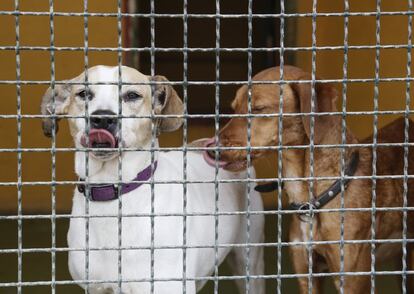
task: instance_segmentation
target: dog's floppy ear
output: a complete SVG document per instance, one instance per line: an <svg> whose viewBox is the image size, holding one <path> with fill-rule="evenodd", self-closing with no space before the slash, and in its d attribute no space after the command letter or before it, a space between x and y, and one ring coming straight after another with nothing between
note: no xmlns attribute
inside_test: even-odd
<svg viewBox="0 0 414 294"><path fill-rule="evenodd" d="M171 85L161 84L157 84L153 86L154 91L153 96L155 100L155 107L154 112L158 115L181 115L184 113L184 109L183 104L180 98L174 89ZM181 127L183 122L183 118L179 117L167 117L165 118L160 118L158 123L158 127L160 132L169 132L174 131ZM168 82L168 79L163 76L156 75L158 76L150 77L151 81L160 82Z"/></svg>
<svg viewBox="0 0 414 294"><path fill-rule="evenodd" d="M47 90L42 99L41 106L41 115L53 115L53 106L54 108L54 114L58 115L67 113L68 99L70 95L70 85L61 84L54 86L54 91L50 86ZM42 126L44 135L48 137L52 137L53 119L49 117L45 117L42 122ZM57 134L58 128L58 123L59 119L57 118L55 122L55 131ZM54 94L54 99L52 98Z"/></svg>
<svg viewBox="0 0 414 294"><path fill-rule="evenodd" d="M314 113L332 112L336 112L336 103L338 94L336 89L330 84L317 82L315 85ZM312 79L311 74L305 73L297 78L297 80L307 80L310 82L302 83L295 83L290 86L299 100L300 110L303 113L311 113L311 98L312 100L311 84L310 80ZM320 116L315 115L314 118L314 141L317 145L326 133L327 130L333 122L333 117L328 115ZM301 117L308 139L310 136L310 116L306 115Z"/></svg>

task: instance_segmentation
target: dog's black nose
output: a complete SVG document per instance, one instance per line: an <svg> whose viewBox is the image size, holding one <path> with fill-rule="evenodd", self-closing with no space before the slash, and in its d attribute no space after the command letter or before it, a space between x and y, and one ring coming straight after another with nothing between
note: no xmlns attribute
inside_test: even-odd
<svg viewBox="0 0 414 294"><path fill-rule="evenodd" d="M98 129L105 129L110 131L114 131L116 129L117 125L117 118L113 116L117 115L113 112L109 110L97 110L92 113L91 116L90 120L91 128Z"/></svg>

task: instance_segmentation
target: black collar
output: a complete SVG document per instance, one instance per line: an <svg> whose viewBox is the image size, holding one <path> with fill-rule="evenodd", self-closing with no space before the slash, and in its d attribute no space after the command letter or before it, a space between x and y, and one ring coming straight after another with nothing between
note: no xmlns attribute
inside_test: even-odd
<svg viewBox="0 0 414 294"><path fill-rule="evenodd" d="M342 180L338 178L328 189L321 194L314 198L310 202L294 203L290 203L290 209L295 210L301 210L308 211L312 206L312 209L320 209L336 197L341 191L342 182L345 190L351 180L350 178L346 178ZM351 159L345 170L345 176L353 176L355 173L358 165L359 159L359 152L355 152L351 154Z"/></svg>
<svg viewBox="0 0 414 294"><path fill-rule="evenodd" d="M294 210L299 210L305 212L309 215L309 209L320 209L336 197L341 191L341 186L343 182L345 190L351 179L347 178L342 180L340 179L336 180L328 189L321 194L314 198L309 202L296 203L294 202L290 204L289 209ZM359 159L359 152L357 151L352 153L350 162L345 169L345 176L353 176L355 173L358 165ZM270 192L276 190L278 187L278 181L256 186L255 190L259 192Z"/></svg>
<svg viewBox="0 0 414 294"><path fill-rule="evenodd" d="M267 183L264 184L256 185L254 189L256 189L254 190L261 193L272 192L278 190L279 185L279 181L275 181ZM281 184L281 188L283 189L283 181Z"/></svg>

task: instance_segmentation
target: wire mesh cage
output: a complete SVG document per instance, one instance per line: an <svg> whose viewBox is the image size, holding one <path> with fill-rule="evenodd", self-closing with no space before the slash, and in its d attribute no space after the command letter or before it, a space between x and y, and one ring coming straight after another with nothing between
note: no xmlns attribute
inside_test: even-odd
<svg viewBox="0 0 414 294"><path fill-rule="evenodd" d="M4 103L0 113L1 194L0 293L137 293L138 289L144 293L237 293L320 293L387 293L392 290L410 294L413 273L412 248L411 152L413 133L411 123L411 102L412 1L345 1L223 0L200 1L110 0L45 1L5 0L0 3L0 87ZM170 94L182 98L182 113L166 113L158 111ZM241 209L227 210L221 206L229 192L222 187L232 187L241 196ZM129 206L131 202L121 195L144 188L145 209ZM147 143L131 145L125 143L134 122L147 121L133 134ZM126 104L146 97L150 100L147 114ZM181 129L159 135L163 122L180 121ZM106 169L95 162L97 152L113 152ZM213 198L211 207L191 193L203 191ZM116 136L108 131L96 131L103 122L117 128ZM237 251L240 255L238 262L228 265L221 262ZM143 275L135 275L125 264L149 269ZM98 193L114 195L108 203L98 203ZM138 173L133 165L145 154L144 168ZM69 91L73 101L71 105L61 99L61 91ZM263 203L257 204L257 186L264 188ZM210 168L198 163L194 156L210 161ZM136 252L145 252L145 260L134 261ZM175 232L160 228L176 223ZM210 176L197 178L192 175L208 171ZM144 74L130 73L124 66L137 69ZM108 79L109 67L96 70L97 65L113 66ZM47 123L49 140L41 133ZM192 274L204 267L208 274ZM147 241L134 244L136 236ZM231 171L232 160L240 166ZM167 208L158 211L160 201ZM208 143L196 141L207 136ZM178 239L170 242L171 232ZM77 137L79 127L85 134ZM239 230L225 228L231 224Z"/></svg>

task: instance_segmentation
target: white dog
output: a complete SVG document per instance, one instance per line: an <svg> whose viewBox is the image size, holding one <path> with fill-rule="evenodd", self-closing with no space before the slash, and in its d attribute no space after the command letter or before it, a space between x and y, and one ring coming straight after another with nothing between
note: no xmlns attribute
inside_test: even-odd
<svg viewBox="0 0 414 294"><path fill-rule="evenodd" d="M153 286L154 293L182 294L185 286L186 293L196 293L215 270L215 263L220 264L226 257L233 271L238 276L246 276L246 260L248 260L248 275L260 275L264 273L263 250L261 246L246 247L246 243L263 243L264 216L255 214L250 215L250 235L247 239L248 223L245 210L258 211L263 209L261 197L250 185L250 204L248 208L246 183L230 181L217 183L218 201L216 201L216 180L247 179L247 172L233 173L220 169L216 179L215 169L207 164L199 152L187 152L186 194L183 187L184 173L183 152L156 152L151 156L152 123L150 116L154 105L154 112L157 116L156 126L159 132L172 131L181 127L182 119L174 116L183 114L183 104L175 91L162 76L149 77L131 68L121 67L122 92L118 94L118 67L97 66L89 69L87 75L89 86L85 88L85 73L73 79L67 84L56 85L54 90L48 89L42 100L42 114L70 114L70 130L77 148L88 147L92 149L87 159L86 151L77 151L75 157L75 171L81 180L88 179L89 189L80 184L74 192L72 214L68 236L70 274L84 288L88 287L91 293L150 293ZM264 293L264 279L249 278L250 293ZM44 134L51 136L53 122L46 117L43 122ZM121 161L122 169L122 182L119 199L117 195L118 187L111 184L119 181L118 166ZM247 277L238 277L236 281L239 291L244 293ZM149 184L133 184L132 180L145 181L150 180L153 171L153 193ZM86 126L86 119L82 117L86 112L90 115L89 132ZM117 121L120 104L122 116L136 116ZM141 149L124 151L118 153L118 147ZM119 211L122 215L121 226L118 217ZM157 81L156 85L150 86L149 81ZM88 213L90 217L88 225L85 217ZM89 228L88 243L87 238L87 224ZM84 106L87 98L89 107ZM118 265L119 253L122 259ZM158 148L157 139L154 147ZM254 177L253 169L250 177Z"/></svg>

